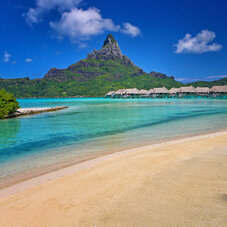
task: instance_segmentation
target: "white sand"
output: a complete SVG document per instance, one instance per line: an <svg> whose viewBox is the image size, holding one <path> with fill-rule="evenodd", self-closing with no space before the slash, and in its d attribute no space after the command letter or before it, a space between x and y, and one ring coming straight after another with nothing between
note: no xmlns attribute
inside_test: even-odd
<svg viewBox="0 0 227 227"><path fill-rule="evenodd" d="M0 226L226 226L227 220L226 212L227 208L227 132L221 132L178 140L129 150L104 156L40 176L4 189L0 191Z"/></svg>

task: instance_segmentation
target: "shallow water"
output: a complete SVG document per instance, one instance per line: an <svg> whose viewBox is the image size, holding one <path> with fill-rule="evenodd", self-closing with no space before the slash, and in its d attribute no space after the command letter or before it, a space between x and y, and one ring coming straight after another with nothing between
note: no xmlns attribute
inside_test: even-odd
<svg viewBox="0 0 227 227"><path fill-rule="evenodd" d="M21 108L36 107L47 107L65 105L70 108L64 110L23 117L15 119L0 120L0 180L16 173L49 165L64 161L75 160L87 154L92 154L115 151L137 146L154 143L163 140L188 136L220 130L227 128L227 100L197 100L163 99L136 99L132 100L95 98L68 98L64 99L23 99L19 100Z"/></svg>

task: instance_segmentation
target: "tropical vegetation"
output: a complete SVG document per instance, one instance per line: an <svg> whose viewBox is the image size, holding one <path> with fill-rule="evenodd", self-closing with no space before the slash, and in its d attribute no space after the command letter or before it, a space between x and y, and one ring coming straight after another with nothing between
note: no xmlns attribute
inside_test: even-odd
<svg viewBox="0 0 227 227"><path fill-rule="evenodd" d="M19 104L14 95L5 91L6 90L1 89L0 92L0 119L6 118L8 116L12 113L14 113L19 107L20 109Z"/></svg>
<svg viewBox="0 0 227 227"><path fill-rule="evenodd" d="M150 89L155 87L164 86L168 88L175 87L179 87L183 84L170 78L163 79L154 77L147 73L143 72L143 70L135 66L121 64L120 59L119 61L107 60L94 60L84 59L72 65L66 69L61 70L53 68L47 74L44 78L30 80L29 78L9 79L0 79L0 88L5 89L13 94L17 97L22 97L26 98L33 97L70 97L74 96L95 97L103 97L109 90L117 90L121 88L131 88L136 87L139 89Z"/></svg>

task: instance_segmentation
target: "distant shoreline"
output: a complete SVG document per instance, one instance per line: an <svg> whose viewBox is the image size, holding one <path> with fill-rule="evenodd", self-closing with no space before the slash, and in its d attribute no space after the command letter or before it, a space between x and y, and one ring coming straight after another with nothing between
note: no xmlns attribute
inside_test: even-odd
<svg viewBox="0 0 227 227"><path fill-rule="evenodd" d="M92 96L74 97L70 96L68 97L17 97L15 98L19 100L28 99L66 99L70 98L74 99L78 99L95 98L103 98L108 100L117 99L131 99L129 98L113 98L101 96ZM145 97L147 98L142 97L140 98L130 98L133 99L137 100L142 99L140 100L146 99L153 100L160 99L177 100L226 100L226 98L176 98L172 97L164 98L155 98Z"/></svg>

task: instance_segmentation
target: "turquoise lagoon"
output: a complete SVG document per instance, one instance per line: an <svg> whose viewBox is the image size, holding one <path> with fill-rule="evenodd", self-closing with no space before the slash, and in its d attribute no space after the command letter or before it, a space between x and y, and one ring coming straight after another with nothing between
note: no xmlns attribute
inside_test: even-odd
<svg viewBox="0 0 227 227"><path fill-rule="evenodd" d="M93 98L65 98L60 99L19 99L21 108L32 107L46 107L64 105L70 107L64 110L23 117L14 119L0 120L0 181L19 173L23 173L33 170L39 170L45 167L59 163L76 161L82 158L103 153L113 152L133 147L151 144L167 140L217 131L227 129L227 100L205 100L155 99L115 99Z"/></svg>

